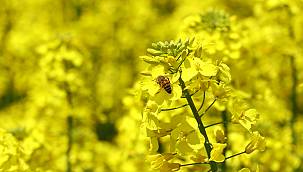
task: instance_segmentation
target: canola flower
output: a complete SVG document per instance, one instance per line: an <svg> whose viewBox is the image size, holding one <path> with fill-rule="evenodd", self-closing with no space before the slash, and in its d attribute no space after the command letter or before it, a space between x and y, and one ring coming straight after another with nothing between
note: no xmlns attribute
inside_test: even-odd
<svg viewBox="0 0 303 172"><path fill-rule="evenodd" d="M147 137L150 137L150 154L157 153L165 137L168 142L169 148L167 153L151 155L157 159L152 161L152 167L161 171L178 171L181 167L190 166L187 164L173 163L169 163L166 155L183 156L192 155L193 152L201 152L202 154L192 158L201 162L194 162L190 165L209 164L211 171L216 171L220 168L219 163L224 162L232 157L243 154L243 152L234 155L234 156L226 157L224 152L228 144L224 135L224 131L220 130L215 130L215 138L216 142L212 142L211 137L205 129L213 125L206 127L203 123L203 118L216 102L221 104L232 113L231 122L239 123L250 132L254 130L252 128L256 123L259 116L258 112L254 109L249 109L246 104L240 101L235 105L237 97L233 96L233 90L230 85L231 79L230 68L221 61L211 59L201 53L202 44L194 39L188 39L175 41L154 43L151 48L147 50L148 56L141 56L142 60L147 63L146 68L141 74L141 90L146 102L143 114L143 125L146 129ZM265 146L264 137L259 136L263 142L258 141L254 141L247 146L245 152L250 153L257 149L263 151L260 145L264 148ZM171 93L167 92L155 79L159 76L167 76L171 89ZM229 103L235 106L229 107ZM200 108L196 105L201 103ZM255 135L252 140L256 140Z"/></svg>

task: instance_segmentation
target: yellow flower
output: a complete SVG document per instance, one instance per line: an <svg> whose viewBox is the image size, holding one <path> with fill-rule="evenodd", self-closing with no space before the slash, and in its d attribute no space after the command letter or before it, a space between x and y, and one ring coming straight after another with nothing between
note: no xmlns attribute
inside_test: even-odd
<svg viewBox="0 0 303 172"><path fill-rule="evenodd" d="M198 136L194 129L188 122L184 121L183 120L179 126L174 129L173 130L171 133L171 151L174 151L175 147L181 154L187 154L193 152L193 150L190 145L196 145L200 143L199 137Z"/></svg>
<svg viewBox="0 0 303 172"><path fill-rule="evenodd" d="M167 72L164 67L165 66L159 65L151 65L148 70L141 73L146 77L142 78L141 85L141 87L142 91L146 91L149 95L151 100L154 100L157 104L161 105L165 102L169 102L173 100L178 100L182 95L182 90L178 83L178 80L180 76L179 72L172 74L167 74ZM157 78L160 76L164 76L169 80L172 91L170 94L157 83Z"/></svg>
<svg viewBox="0 0 303 172"><path fill-rule="evenodd" d="M180 170L181 165L178 163L171 163L166 162L162 164L164 165L160 168L160 172L171 172Z"/></svg>
<svg viewBox="0 0 303 172"><path fill-rule="evenodd" d="M195 162L200 162L198 163L203 162L208 162L208 157L206 155L202 155L206 152L205 151L204 149L201 149L195 153L194 156L192 156L189 158Z"/></svg>
<svg viewBox="0 0 303 172"><path fill-rule="evenodd" d="M228 145L227 144L215 143L213 145L213 149L211 151L210 157L210 161L221 162L222 162L226 159L225 158L223 154L223 152L224 148Z"/></svg>
<svg viewBox="0 0 303 172"><path fill-rule="evenodd" d="M257 121L259 118L259 114L256 109L249 109L245 111L241 114L239 121L241 125L248 129L249 129L254 125L255 125Z"/></svg>
<svg viewBox="0 0 303 172"><path fill-rule="evenodd" d="M256 150L264 151L265 149L266 144L265 139L265 138L260 135L259 132L253 132L253 135L249 144L246 146L245 151L248 155L249 154Z"/></svg>
<svg viewBox="0 0 303 172"><path fill-rule="evenodd" d="M164 153L162 154L151 155L147 158L151 161L151 167L154 169L160 169L160 172L167 172L178 171L180 169L181 165L178 163L173 163L167 162L170 160L174 158L174 154L170 153Z"/></svg>
<svg viewBox="0 0 303 172"><path fill-rule="evenodd" d="M243 105L236 103L235 105L234 103L232 110L231 108L232 116L232 122L241 124L242 126L248 130L251 130L252 126L254 126L259 118L259 114L256 109L249 109L244 105Z"/></svg>
<svg viewBox="0 0 303 172"><path fill-rule="evenodd" d="M237 172L250 172L252 171L248 168L242 168L242 169ZM259 166L257 166L255 172L259 172Z"/></svg>
<svg viewBox="0 0 303 172"><path fill-rule="evenodd" d="M230 96L231 88L226 86L226 85L220 82L219 84L215 83L211 83L211 85L212 91L214 96L220 99L225 99Z"/></svg>
<svg viewBox="0 0 303 172"><path fill-rule="evenodd" d="M224 143L226 138L224 134L224 130L223 132L222 128L216 128L214 131L215 136L217 144L218 143Z"/></svg>
<svg viewBox="0 0 303 172"><path fill-rule="evenodd" d="M250 169L246 168L242 168L242 169L237 172L251 172Z"/></svg>
<svg viewBox="0 0 303 172"><path fill-rule="evenodd" d="M216 76L218 72L218 67L213 64L209 62L205 62L203 61L199 58L194 57L192 58L188 58L185 60L183 66L184 64L182 75L182 79L186 82L190 80L199 74L203 76L209 77L212 76Z"/></svg>
<svg viewBox="0 0 303 172"><path fill-rule="evenodd" d="M218 75L217 75L220 80L221 81L222 81L227 84L230 83L231 79L230 69L226 64L222 63L219 63L221 64L217 67L219 68Z"/></svg>

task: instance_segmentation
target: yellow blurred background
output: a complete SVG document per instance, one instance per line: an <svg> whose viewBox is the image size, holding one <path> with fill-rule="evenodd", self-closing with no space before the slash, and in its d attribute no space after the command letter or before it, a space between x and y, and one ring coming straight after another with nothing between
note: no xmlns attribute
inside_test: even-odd
<svg viewBox="0 0 303 172"><path fill-rule="evenodd" d="M234 87L244 91L240 93L261 112L260 129L268 140L270 150L259 156L265 171L302 171L302 147L299 143L303 142L302 130L303 98L303 62L302 58L303 26L303 0L254 0L250 1L230 0L223 1L211 0L204 1L158 0L99 0L28 0L24 1L12 0L0 0L0 6L0 171L91 172L122 172L153 171L144 157L148 154L149 142L140 132L142 106L131 96L136 93L132 88L144 66L138 57L144 55L153 42L176 39L185 35L195 36L196 32L187 34L186 27L193 26L189 17L212 10L222 10L231 17L234 37L234 42L229 42L224 34L206 31L202 34L216 46L221 45L217 49L231 69ZM295 58L296 72L295 87L291 67L290 58ZM245 160L235 160L236 167L251 164ZM292 131L297 133L296 144L292 143ZM297 99L294 106L293 96ZM217 22L214 18L209 22Z"/></svg>

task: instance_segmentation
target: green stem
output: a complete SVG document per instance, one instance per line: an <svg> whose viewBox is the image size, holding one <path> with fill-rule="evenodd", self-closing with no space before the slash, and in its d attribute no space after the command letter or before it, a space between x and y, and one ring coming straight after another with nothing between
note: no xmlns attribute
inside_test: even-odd
<svg viewBox="0 0 303 172"><path fill-rule="evenodd" d="M214 100L206 109L200 116L200 118L205 115L208 110L212 107L215 102L216 102L217 98L214 99Z"/></svg>
<svg viewBox="0 0 303 172"><path fill-rule="evenodd" d="M210 164L206 162L201 162L199 163L194 163L182 164L180 165L181 167L193 165L197 165L206 164Z"/></svg>
<svg viewBox="0 0 303 172"><path fill-rule="evenodd" d="M72 116L68 116L67 119L67 130L68 142L66 154L66 165L67 167L66 172L71 172L72 166L71 168L71 163L70 159L71 155L72 143L73 138L72 140L73 126L73 120Z"/></svg>
<svg viewBox="0 0 303 172"><path fill-rule="evenodd" d="M12 17L13 11L9 9L7 9L5 10L4 11L6 18L3 19L7 19L3 21L4 26L3 24L1 31L2 30L0 42L0 53L1 55L5 53L9 36L10 33L13 28L13 23L14 25ZM4 8L6 4L4 2Z"/></svg>
<svg viewBox="0 0 303 172"><path fill-rule="evenodd" d="M168 111L177 109L187 106L189 104L186 104L182 105L178 107L165 109L161 109L161 111Z"/></svg>
<svg viewBox="0 0 303 172"><path fill-rule="evenodd" d="M223 121L224 133L226 139L225 144L226 142L227 146L223 151L223 155L226 156L226 151L229 149L228 144L229 146L228 141L228 119L227 112L228 111L224 110L221 115ZM227 166L225 161L223 162L221 167L222 171L227 171Z"/></svg>
<svg viewBox="0 0 303 172"><path fill-rule="evenodd" d="M186 87L184 82L180 76L179 81L180 85L186 98L188 103L195 118L198 124L198 127L200 132L203 136L205 139L204 145L208 156L209 159L210 157L210 153L212 149L211 144L210 142L204 126L198 112L197 108L196 108L188 90L185 89ZM212 172L216 172L217 170L217 163L213 161L211 161L210 164Z"/></svg>
<svg viewBox="0 0 303 172"><path fill-rule="evenodd" d="M226 158L225 157L225 161L228 159L232 158L236 156L238 156L247 152L244 151L239 153L238 153L230 156Z"/></svg>
<svg viewBox="0 0 303 172"><path fill-rule="evenodd" d="M296 88L298 80L297 77L297 70L295 64L295 60L294 56L291 56L290 58L291 68L292 82L291 99L292 115L290 123L291 123L292 137L292 143L295 144L296 144L297 140L295 128L295 124L297 117L297 92Z"/></svg>
<svg viewBox="0 0 303 172"><path fill-rule="evenodd" d="M205 128L207 128L220 124L224 124L223 120L222 122L219 122L208 125L205 126Z"/></svg>
<svg viewBox="0 0 303 172"><path fill-rule="evenodd" d="M180 66L181 68L182 63L185 61L188 54L187 54L183 60L182 58L182 60L178 66L176 70L178 73ZM182 56L182 55L181 54L181 56Z"/></svg>
<svg viewBox="0 0 303 172"><path fill-rule="evenodd" d="M203 95L203 99L201 104L198 110L199 112L201 110L204 104L205 100L206 92L204 90Z"/></svg>
<svg viewBox="0 0 303 172"><path fill-rule="evenodd" d="M199 90L198 90L193 93L189 95L192 96L196 94ZM187 97L181 96L181 98L185 98Z"/></svg>
<svg viewBox="0 0 303 172"><path fill-rule="evenodd" d="M73 115L71 114L69 115L68 115L66 120L67 122L67 141L68 139L66 154L66 172L72 172L71 156L71 152L73 143L73 136L72 138L73 132ZM65 82L64 85L66 94L66 98L69 105L72 110L74 106L73 102L73 98L71 90L70 92L70 88L68 84L68 83Z"/></svg>

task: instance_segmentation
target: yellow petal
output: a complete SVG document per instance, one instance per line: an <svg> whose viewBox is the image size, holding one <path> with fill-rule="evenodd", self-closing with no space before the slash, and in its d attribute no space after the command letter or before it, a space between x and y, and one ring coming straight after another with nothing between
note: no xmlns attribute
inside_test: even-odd
<svg viewBox="0 0 303 172"><path fill-rule="evenodd" d="M210 63L207 63L203 62L200 67L199 73L204 76L216 76L218 71L218 67Z"/></svg>
<svg viewBox="0 0 303 172"><path fill-rule="evenodd" d="M237 172L251 172L250 169L246 168L242 168L242 169Z"/></svg>
<svg viewBox="0 0 303 172"><path fill-rule="evenodd" d="M225 138L224 131L223 132L222 128L216 128L215 131L215 135L217 143L224 143L225 142Z"/></svg>
<svg viewBox="0 0 303 172"><path fill-rule="evenodd" d="M189 58L187 58L184 62L184 68L182 68L182 74L181 76L184 82L186 82L190 80L198 74L198 72L195 67L193 63L193 60Z"/></svg>
<svg viewBox="0 0 303 172"><path fill-rule="evenodd" d="M188 144L185 140L182 140L178 142L176 146L176 147L180 152L180 153L185 155L186 154L193 152L193 150Z"/></svg>
<svg viewBox="0 0 303 172"><path fill-rule="evenodd" d="M194 145L201 143L200 142L200 140L196 132L190 132L187 136L187 140L189 144Z"/></svg>
<svg viewBox="0 0 303 172"><path fill-rule="evenodd" d="M181 165L178 163L172 163L164 162L163 166L160 168L160 172L171 172L180 170Z"/></svg>
<svg viewBox="0 0 303 172"><path fill-rule="evenodd" d="M222 63L221 63L219 67L218 78L225 83L230 83L231 79L230 69L226 64Z"/></svg>
<svg viewBox="0 0 303 172"><path fill-rule="evenodd" d="M151 73L153 78L155 78L155 79L159 76L163 76L165 74L164 67L165 66L159 65L155 65L157 66L152 66Z"/></svg>
<svg viewBox="0 0 303 172"><path fill-rule="evenodd" d="M172 96L171 100L176 100L180 99L180 98L182 95L182 90L180 86L176 84L175 84L171 87L173 87L172 90Z"/></svg>
<svg viewBox="0 0 303 172"><path fill-rule="evenodd" d="M253 135L250 142L249 143L246 147L245 150L246 153L249 154L256 150L264 151L265 149L266 144L265 139L265 138L260 135L259 132L253 132Z"/></svg>
<svg viewBox="0 0 303 172"><path fill-rule="evenodd" d="M158 140L156 137L151 137L150 142L150 147L149 152L156 152L157 151L159 147Z"/></svg>
<svg viewBox="0 0 303 172"><path fill-rule="evenodd" d="M213 149L211 150L211 154L210 161L221 162L222 162L226 159L225 158L223 154L223 152L224 148L228 145L227 144L215 143L213 145Z"/></svg>

